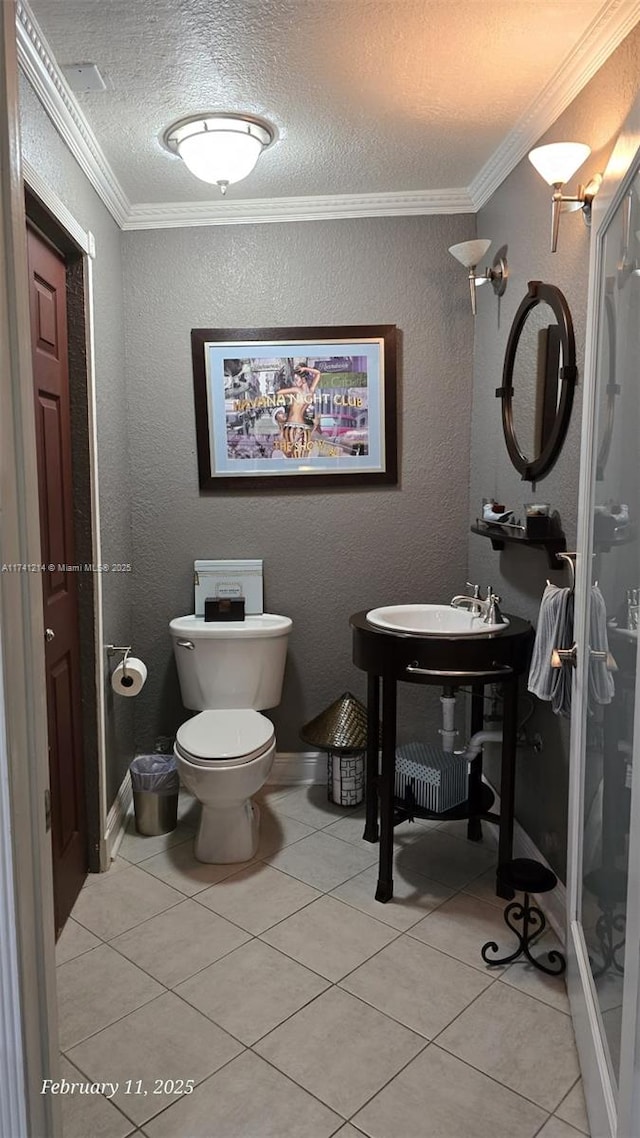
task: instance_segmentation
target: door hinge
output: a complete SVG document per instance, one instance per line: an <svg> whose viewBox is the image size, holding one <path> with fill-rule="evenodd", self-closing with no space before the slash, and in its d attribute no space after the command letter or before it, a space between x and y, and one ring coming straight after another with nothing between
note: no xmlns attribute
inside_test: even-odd
<svg viewBox="0 0 640 1138"><path fill-rule="evenodd" d="M47 788L44 793L45 815L45 822L46 832L51 831L51 793L49 788Z"/></svg>

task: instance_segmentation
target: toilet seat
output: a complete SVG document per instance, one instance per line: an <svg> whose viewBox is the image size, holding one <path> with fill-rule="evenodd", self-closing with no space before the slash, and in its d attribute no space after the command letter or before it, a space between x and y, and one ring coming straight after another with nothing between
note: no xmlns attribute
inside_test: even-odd
<svg viewBox="0 0 640 1138"><path fill-rule="evenodd" d="M193 765L205 767L229 767L243 765L259 757L274 744L274 725L264 716L252 709L234 709L230 710L206 710L184 723L178 730L176 738L176 751L180 756Z"/></svg>

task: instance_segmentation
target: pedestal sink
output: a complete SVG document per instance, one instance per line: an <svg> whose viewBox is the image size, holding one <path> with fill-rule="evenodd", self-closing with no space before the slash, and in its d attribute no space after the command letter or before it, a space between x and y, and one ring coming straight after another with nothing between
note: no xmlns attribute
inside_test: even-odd
<svg viewBox="0 0 640 1138"><path fill-rule="evenodd" d="M366 613L366 620L375 627L392 632L435 637L466 637L499 632L508 627L509 621L499 624L486 624L481 616L474 616L466 609L439 604L403 604L379 607Z"/></svg>

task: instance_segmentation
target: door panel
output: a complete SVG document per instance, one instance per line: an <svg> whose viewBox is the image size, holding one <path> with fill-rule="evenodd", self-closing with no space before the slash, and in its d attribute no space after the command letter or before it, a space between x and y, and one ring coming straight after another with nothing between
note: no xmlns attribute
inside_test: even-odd
<svg viewBox="0 0 640 1138"><path fill-rule="evenodd" d="M33 360L40 509L44 621L46 630L45 659L46 663L53 862L56 933L61 931L87 873L87 838L82 737L78 606L73 515L73 488L71 458L71 427L67 347L66 268L62 257L29 228L28 235Z"/></svg>
<svg viewBox="0 0 640 1138"><path fill-rule="evenodd" d="M583 417L575 616L577 671L572 710L568 923L568 977L570 1000L592 1132L600 1138L628 1138L640 1134L640 1104L637 1099L640 1049L638 935L640 916L640 756L639 623L640 573L640 479L638 362L640 349L640 105L638 99L613 154L594 208Z"/></svg>

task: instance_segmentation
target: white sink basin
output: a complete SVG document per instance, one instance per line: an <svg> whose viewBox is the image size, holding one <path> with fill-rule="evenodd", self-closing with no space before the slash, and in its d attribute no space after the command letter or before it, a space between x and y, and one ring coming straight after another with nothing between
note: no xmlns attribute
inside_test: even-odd
<svg viewBox="0 0 640 1138"><path fill-rule="evenodd" d="M369 611L365 618L374 626L390 631L418 634L427 636L466 637L504 630L508 625L508 619L502 624L486 624L481 617L473 616L467 609L435 604L403 604L380 607Z"/></svg>

